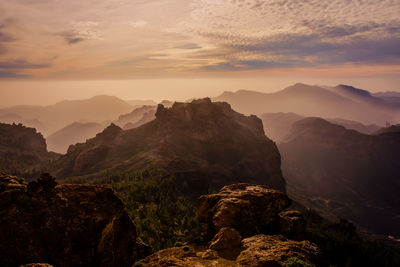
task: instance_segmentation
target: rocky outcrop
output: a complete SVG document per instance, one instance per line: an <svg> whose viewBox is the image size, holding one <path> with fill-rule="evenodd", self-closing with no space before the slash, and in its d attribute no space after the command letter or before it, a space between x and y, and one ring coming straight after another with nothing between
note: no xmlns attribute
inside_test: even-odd
<svg viewBox="0 0 400 267"><path fill-rule="evenodd" d="M25 127L21 124L6 124L0 123L0 170L14 174L22 174L35 172L35 168L43 167L42 164L58 156L48 152L46 146L46 142L42 135L35 130L37 129Z"/></svg>
<svg viewBox="0 0 400 267"><path fill-rule="evenodd" d="M54 266L49 264L43 263L32 263L30 264L22 265L19 267L54 267Z"/></svg>
<svg viewBox="0 0 400 267"><path fill-rule="evenodd" d="M0 266L17 266L34 262L44 262L57 266L131 266L134 261L142 257L146 251L146 247L138 239L135 226L126 212L121 201L114 193L111 187L102 185L57 185L54 178L48 174L44 174L36 181L27 183L19 178L2 174L0 178L1 187L0 192Z"/></svg>
<svg viewBox="0 0 400 267"><path fill-rule="evenodd" d="M185 103L174 103L170 109L159 104L154 120L134 129L123 131L118 126L112 125L92 139L83 144L78 144L70 147L67 154L61 157L53 166L54 172L60 179L88 174L93 176L102 170L107 169L122 171L127 170L145 171L157 169L163 172L167 176L176 175L190 186L186 191L195 199L199 196L211 190L217 190L228 184L243 182L267 185L278 190L285 191L285 183L280 168L280 157L276 144L265 136L261 120L255 116L246 116L232 110L229 104L220 102L214 103L208 98Z"/></svg>
<svg viewBox="0 0 400 267"><path fill-rule="evenodd" d="M308 241L297 241L289 240L280 235L258 235L242 240L243 251L239 255L236 260L239 266L247 267L248 266L256 267L271 266L282 266L289 258L297 258L309 264L318 261L318 259L320 252L316 245Z"/></svg>
<svg viewBox="0 0 400 267"><path fill-rule="evenodd" d="M242 183L223 187L217 194L204 195L199 198L198 211L198 215L199 219L207 223L209 234L211 237L224 227L234 228L244 237L263 232L270 232L274 230L278 221L278 213L288 207L290 203L290 199L283 193L264 186L258 186Z"/></svg>
<svg viewBox="0 0 400 267"><path fill-rule="evenodd" d="M278 191L262 186L246 184L241 183L223 187L217 194L201 196L199 200L199 208L198 213L199 219L206 221L210 229L209 234L216 233L206 247L188 245L183 247L173 248L160 251L138 262L136 266L234 266L238 267L291 266L286 264L292 261L315 266L320 262L320 250L316 245L308 241L297 241L288 239L279 233L281 229L290 234L296 233L303 226L300 222L301 214L295 211L280 212L289 205L290 201L286 195ZM268 236L268 232L273 230L277 233ZM248 237L242 240L242 236Z"/></svg>
<svg viewBox="0 0 400 267"><path fill-rule="evenodd" d="M306 222L301 212L293 210L288 210L280 213L279 214L279 220L280 232L286 236L291 238L300 239L304 237L304 235L306 227Z"/></svg>

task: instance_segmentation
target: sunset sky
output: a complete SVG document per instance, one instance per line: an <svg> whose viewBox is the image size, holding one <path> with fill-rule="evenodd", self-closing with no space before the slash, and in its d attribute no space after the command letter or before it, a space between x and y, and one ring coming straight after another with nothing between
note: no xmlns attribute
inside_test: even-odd
<svg viewBox="0 0 400 267"><path fill-rule="evenodd" d="M39 93L55 94L54 99L65 97L73 98L98 93L114 94L127 98L183 98L192 96L215 95L225 90L245 89L263 91L277 90L296 82L333 85L340 83L347 83L373 91L400 90L400 0L231 0L0 0L0 106L16 102L24 97L20 92L31 90L25 97Z"/></svg>

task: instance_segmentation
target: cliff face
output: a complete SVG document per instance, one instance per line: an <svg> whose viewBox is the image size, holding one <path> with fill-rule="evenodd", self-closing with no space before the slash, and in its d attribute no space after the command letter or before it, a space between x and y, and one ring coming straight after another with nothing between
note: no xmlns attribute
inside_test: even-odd
<svg viewBox="0 0 400 267"><path fill-rule="evenodd" d="M23 174L27 172L31 172L43 162L48 161L57 155L48 152L46 146L45 140L41 134L36 132L35 128L29 128L19 124L4 124L0 123L0 170L10 173L14 173Z"/></svg>
<svg viewBox="0 0 400 267"><path fill-rule="evenodd" d="M399 179L400 167L398 159L398 152L400 148L400 135L394 131L388 134L367 135L338 126L319 118L308 118L295 123L288 138L278 145L283 158L282 169L288 184L289 195L295 200L308 207L314 208L323 215L332 215L342 218L349 219L380 234L400 235L398 226L400 222L398 218L400 204L398 194L400 188Z"/></svg>
<svg viewBox="0 0 400 267"><path fill-rule="evenodd" d="M170 108L159 105L156 115L156 119L138 128L124 131L113 124L102 133L82 144L71 146L67 154L56 163L54 169L58 176L65 177L89 174L108 168L121 170L134 169L159 168L170 174L175 174L187 177L192 177L193 182L201 186L220 187L224 185L239 181L265 184L277 189L285 191L285 184L280 169L280 156L275 143L265 137L261 120L254 116L245 116L232 110L227 103L212 103L209 98L186 103L176 103Z"/></svg>
<svg viewBox="0 0 400 267"><path fill-rule="evenodd" d="M132 266L133 262L144 255L146 248L137 238L135 226L124 209L122 202L114 193L111 187L96 185L58 185L50 175L43 175L36 181L26 183L17 177L0 174L0 235L5 242L0 242L0 266L16 266L36 262L44 262L57 266Z"/></svg>

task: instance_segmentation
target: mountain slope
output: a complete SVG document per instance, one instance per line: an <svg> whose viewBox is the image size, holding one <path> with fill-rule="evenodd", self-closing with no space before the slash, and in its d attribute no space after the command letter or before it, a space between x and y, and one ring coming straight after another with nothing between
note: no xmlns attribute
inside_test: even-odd
<svg viewBox="0 0 400 267"><path fill-rule="evenodd" d="M245 114L257 114L283 112L288 113L292 112L304 116L315 116L329 118L341 118L349 120L353 120L368 124L373 123L383 125L386 121L393 122L400 120L400 109L393 109L391 105L387 105L388 108L384 108L380 105L376 105L367 101L356 101L354 97L350 97L345 94L340 94L338 90L333 90L317 86L313 86L302 84L296 84L274 93L264 93L241 90L234 93L230 92L226 92L213 99L217 101L225 101L231 104L234 109ZM370 111L366 114L365 109Z"/></svg>
<svg viewBox="0 0 400 267"><path fill-rule="evenodd" d="M53 151L59 153L66 153L68 148L71 144L75 144L81 142L83 142L90 138L94 137L97 133L101 132L105 127L105 125L100 123L85 123L75 122L70 124L49 136L46 140L49 151Z"/></svg>
<svg viewBox="0 0 400 267"><path fill-rule="evenodd" d="M278 146L282 156L282 169L288 185L289 194L297 201L304 205L315 209L325 215L334 215L341 218L349 219L380 234L400 235L399 227L400 201L398 194L400 187L398 156L398 152L400 148L400 135L380 135L374 136L362 134L328 122L319 118L307 118L294 123L289 136Z"/></svg>
<svg viewBox="0 0 400 267"><path fill-rule="evenodd" d="M259 183L269 185L277 189L284 190L284 182L280 169L280 157L276 145L264 135L261 120L254 116L247 117L232 110L227 103L212 103L209 98L186 103L176 103L169 109L159 105L156 115L156 119L138 128L125 131L115 125L111 125L95 137L82 144L71 146L66 155L60 158L54 167L55 173L60 177L66 177L92 174L105 169L126 170L160 169L169 175L174 174L183 176L189 183L199 185L192 189L201 192L210 188L217 188L228 183L241 181Z"/></svg>

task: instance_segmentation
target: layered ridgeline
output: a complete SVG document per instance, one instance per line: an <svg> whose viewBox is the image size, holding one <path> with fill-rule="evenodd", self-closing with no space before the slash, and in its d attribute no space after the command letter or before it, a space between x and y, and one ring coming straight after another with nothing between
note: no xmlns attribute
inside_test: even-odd
<svg viewBox="0 0 400 267"><path fill-rule="evenodd" d="M274 142L265 136L261 120L254 116L245 116L236 112L226 103L212 103L209 98L186 103L176 103L170 108L159 105L154 120L137 128L125 131L112 124L94 138L83 143L70 146L67 153L54 163L51 170L61 182L84 183L110 183L127 205L129 211L144 239L155 249L168 247L191 238L198 238L202 226L196 220L194 203L199 195L217 190L224 185L239 182L248 182L267 185L285 192L285 183L281 173L279 152Z"/></svg>
<svg viewBox="0 0 400 267"><path fill-rule="evenodd" d="M102 131L112 122L124 129L129 129L136 128L154 119L155 119L155 113L157 109L156 105L135 106L130 113L120 115L117 120L112 120L102 121L101 118L96 119L100 122L90 122L80 121L74 122L53 133L46 138L49 150L52 151L65 154L70 146L75 144L84 142L88 139L95 137L97 133ZM84 117L87 115L83 114L80 116Z"/></svg>
<svg viewBox="0 0 400 267"><path fill-rule="evenodd" d="M45 136L47 136L74 122L80 121L91 122L101 122L109 120L115 120L120 115L126 113L131 112L134 107L122 100L113 96L99 95L89 99L77 100L65 100L49 106L15 106L13 107L0 109L0 122L3 120L9 122L12 120L16 123L29 123L26 125L31 125L37 127L37 130ZM35 124L31 123L36 120ZM9 118L12 114L13 118Z"/></svg>
<svg viewBox="0 0 400 267"><path fill-rule="evenodd" d="M327 118L339 118L356 121L366 124L374 124L383 125L387 122L394 124L400 122L400 105L380 94L374 95L365 90L343 85L332 87L311 86L304 84L296 84L279 91L272 93L264 93L244 90L240 90L236 92L225 92L213 100L218 101L225 101L231 104L233 108L239 112L246 114L257 114L283 112L287 113L291 112L299 114L303 116L315 116ZM367 114L365 110L369 111Z"/></svg>
<svg viewBox="0 0 400 267"><path fill-rule="evenodd" d="M277 113L265 113L260 116L263 122L264 130L269 138L279 143L285 139L289 133L294 123L307 117L305 117L298 114L292 113L287 113L279 112ZM326 120L334 124L343 126L347 129L351 130L355 130L361 133L368 134L372 134L382 128L374 124L366 125L356 121L349 120L338 118L323 118Z"/></svg>
<svg viewBox="0 0 400 267"><path fill-rule="evenodd" d="M50 161L59 155L47 151L46 142L42 135L35 130L37 129L26 127L20 124L4 124L0 123L0 170L4 171L8 173L20 175L28 178L43 171Z"/></svg>
<svg viewBox="0 0 400 267"><path fill-rule="evenodd" d="M107 126L103 123L85 122L74 122L59 130L47 137L46 140L49 150L59 153L66 153L70 145L86 141L86 139L92 138L98 133L102 131Z"/></svg>
<svg viewBox="0 0 400 267"><path fill-rule="evenodd" d="M400 169L399 159L400 143L400 132L397 125L380 131L373 135L368 135L336 125L319 118L307 118L294 123L289 135L279 145L279 149L282 156L282 170L288 185L288 192L291 197L305 206L313 208L324 215L350 219L359 225L371 229L374 233L389 235L400 236L399 226L400 202L398 195L400 188L400 181L399 177Z"/></svg>

